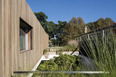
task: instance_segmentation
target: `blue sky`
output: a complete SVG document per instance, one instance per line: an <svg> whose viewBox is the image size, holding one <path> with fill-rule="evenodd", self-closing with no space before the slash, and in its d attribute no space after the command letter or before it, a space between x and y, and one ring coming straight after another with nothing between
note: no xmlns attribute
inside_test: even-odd
<svg viewBox="0 0 116 77"><path fill-rule="evenodd" d="M39 12L41 11L45 13L48 17L48 21L52 21L56 23L57 23L58 20L63 21L67 21L67 22L71 19L73 18L71 17L82 17L86 24L87 23L92 22L97 20L101 17L104 18L108 17L113 19L116 23L116 0L26 0L33 12Z"/></svg>

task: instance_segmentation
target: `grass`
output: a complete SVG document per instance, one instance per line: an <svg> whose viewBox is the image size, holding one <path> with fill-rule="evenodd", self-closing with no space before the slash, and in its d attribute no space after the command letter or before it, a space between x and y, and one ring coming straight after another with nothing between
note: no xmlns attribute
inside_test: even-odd
<svg viewBox="0 0 116 77"><path fill-rule="evenodd" d="M116 72L115 74L116 68L116 62L115 64L116 60L115 62L116 58L115 60L116 55L115 57L116 47L116 35L112 33L114 32L110 31L109 30L109 34L108 32L106 36L105 34L105 38L100 36L100 34L96 36L94 36L91 40L87 40L87 38L83 38L83 40L80 45L81 45L80 51L82 55L83 54L91 58L95 61L96 67L94 67L98 70L103 71L108 71L111 73L107 74L103 74L102 77L116 77Z"/></svg>

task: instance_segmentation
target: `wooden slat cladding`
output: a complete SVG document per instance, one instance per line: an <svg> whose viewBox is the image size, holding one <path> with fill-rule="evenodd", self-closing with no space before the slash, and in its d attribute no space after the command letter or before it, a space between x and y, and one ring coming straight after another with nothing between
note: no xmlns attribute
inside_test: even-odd
<svg viewBox="0 0 116 77"><path fill-rule="evenodd" d="M4 16L4 10L3 9L4 5L3 7L4 3L3 0L0 0L0 71L1 69L0 73L0 77L4 77L4 73L3 75L4 71L4 42L3 44L4 40L3 32L4 30L4 18L3 14Z"/></svg>
<svg viewBox="0 0 116 77"><path fill-rule="evenodd" d="M28 71L32 69L33 67L39 60L43 54L43 49L44 49L48 47L48 36L45 32L40 24L36 18L34 14L27 3L26 0L0 0L0 34L1 32L0 37L0 77L11 77L9 76L13 75L13 71L19 71L23 70L24 71L28 70ZM29 38L29 42L32 39L32 51L31 49L28 51L20 52L20 30L20 18L21 18L33 27L32 33L32 37L33 38ZM29 44L29 46L31 46L30 43ZM29 35L28 35L29 37L31 36Z"/></svg>

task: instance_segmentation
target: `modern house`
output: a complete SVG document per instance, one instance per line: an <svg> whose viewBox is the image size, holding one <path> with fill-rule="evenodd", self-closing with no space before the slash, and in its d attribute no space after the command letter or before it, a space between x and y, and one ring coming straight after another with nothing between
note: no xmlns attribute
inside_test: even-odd
<svg viewBox="0 0 116 77"><path fill-rule="evenodd" d="M36 18L34 14L27 3L26 0L0 0L0 35L0 77L10 77L13 75L13 71L21 71L32 70L32 69L36 64L39 60L43 54L43 50L49 46L48 44L49 40L48 36L44 30L41 25Z"/></svg>

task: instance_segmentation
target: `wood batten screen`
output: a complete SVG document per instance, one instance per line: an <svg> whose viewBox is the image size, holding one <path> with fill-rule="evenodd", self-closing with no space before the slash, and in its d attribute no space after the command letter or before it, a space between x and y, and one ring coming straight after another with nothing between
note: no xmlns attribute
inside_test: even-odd
<svg viewBox="0 0 116 77"><path fill-rule="evenodd" d="M27 50L31 50L32 48L32 27L22 19L20 17L20 51Z"/></svg>

